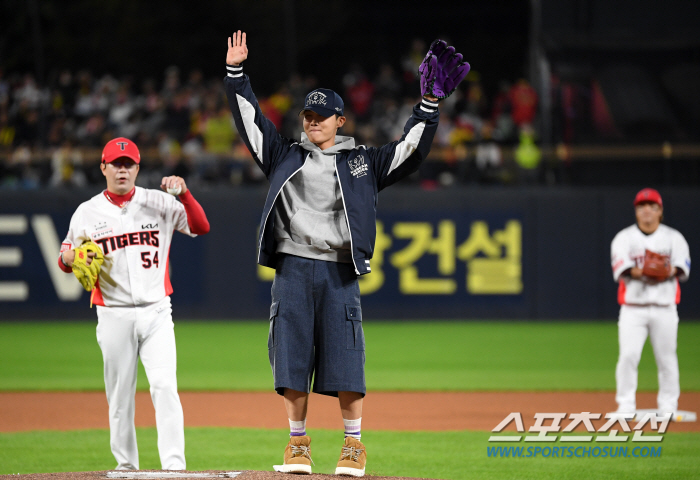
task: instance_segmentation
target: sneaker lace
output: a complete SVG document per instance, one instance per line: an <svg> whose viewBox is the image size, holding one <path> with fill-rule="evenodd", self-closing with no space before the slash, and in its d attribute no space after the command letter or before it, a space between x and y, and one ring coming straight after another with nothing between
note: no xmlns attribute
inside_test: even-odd
<svg viewBox="0 0 700 480"><path fill-rule="evenodd" d="M314 466L315 466L315 464L310 456L310 448L307 446L302 445L298 446L294 445L291 445L291 451L294 457L305 457L309 459Z"/></svg>
<svg viewBox="0 0 700 480"><path fill-rule="evenodd" d="M355 447L347 447L343 446L342 449L341 460L350 459L353 461L357 462L360 455L364 450L363 449L359 449Z"/></svg>

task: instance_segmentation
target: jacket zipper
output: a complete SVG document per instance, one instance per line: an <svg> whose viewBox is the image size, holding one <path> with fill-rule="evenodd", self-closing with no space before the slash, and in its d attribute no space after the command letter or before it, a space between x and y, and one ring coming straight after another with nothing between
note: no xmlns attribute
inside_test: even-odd
<svg viewBox="0 0 700 480"><path fill-rule="evenodd" d="M343 187L340 178L337 166L337 162L335 160L336 156L334 154L334 166L336 174L336 177L340 187L341 197L342 202L349 234L350 235L351 249L351 256L354 268L357 275L361 275L359 271L354 257L354 253L353 238L348 217L348 214L344 198Z"/></svg>

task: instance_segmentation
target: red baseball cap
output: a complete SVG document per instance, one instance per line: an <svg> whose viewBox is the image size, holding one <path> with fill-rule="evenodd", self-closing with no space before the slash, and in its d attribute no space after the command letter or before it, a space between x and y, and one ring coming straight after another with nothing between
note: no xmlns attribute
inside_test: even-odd
<svg viewBox="0 0 700 480"><path fill-rule="evenodd" d="M118 158L125 157L132 159L136 164L140 164L140 153L136 144L132 141L123 137L119 137L108 142L103 149L102 158L102 163L109 163Z"/></svg>
<svg viewBox="0 0 700 480"><path fill-rule="evenodd" d="M651 202L656 203L660 206L663 207L662 199L658 191L654 189L650 188L645 188L638 192L635 198L634 203L634 207L640 203L645 202Z"/></svg>

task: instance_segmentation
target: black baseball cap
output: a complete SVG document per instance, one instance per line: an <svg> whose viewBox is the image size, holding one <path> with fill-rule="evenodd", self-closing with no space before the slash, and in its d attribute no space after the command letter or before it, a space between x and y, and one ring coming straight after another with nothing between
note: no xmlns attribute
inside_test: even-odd
<svg viewBox="0 0 700 480"><path fill-rule="evenodd" d="M343 116L344 114L344 104L342 99L335 91L328 89L321 88L313 90L313 91L306 95L304 108L299 113L300 116L306 110L313 111L325 117L329 117L337 114Z"/></svg>

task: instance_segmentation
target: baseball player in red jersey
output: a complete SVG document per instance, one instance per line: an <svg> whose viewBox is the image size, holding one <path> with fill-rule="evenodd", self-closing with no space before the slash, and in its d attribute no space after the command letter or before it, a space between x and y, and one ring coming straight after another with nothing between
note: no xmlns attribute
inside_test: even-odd
<svg viewBox="0 0 700 480"><path fill-rule="evenodd" d="M658 191L649 188L639 191L635 198L634 204L637 223L619 231L611 243L611 258L614 280L619 282L618 301L621 306L619 316L619 356L616 371L618 413L634 413L636 409L637 369L647 336L649 336L657 363L659 390L657 400L659 414L676 413L680 394L678 361L676 352L678 321L677 305L680 301L680 283L688 279L691 264L688 244L680 232L661 223L663 216L663 202ZM659 264L652 267L651 262Z"/></svg>
<svg viewBox="0 0 700 480"><path fill-rule="evenodd" d="M185 470L183 413L177 390L176 367L176 347L170 297L172 290L168 270L168 256L174 229L193 237L209 232L209 224L203 209L188 190L184 179L176 176L163 177L160 187L169 193L134 186L140 165L140 153L135 143L125 138L115 138L104 146L100 168L106 179L107 189L79 206L72 217L68 233L62 245L59 265L65 272L71 272L77 247L90 240L98 245L105 258L92 295L98 315L97 339L103 355L105 387L109 407L110 447L118 463L117 470L138 470L139 464L134 418L138 358L142 361L149 381L152 400L155 408L159 451L162 468L168 470Z"/></svg>

